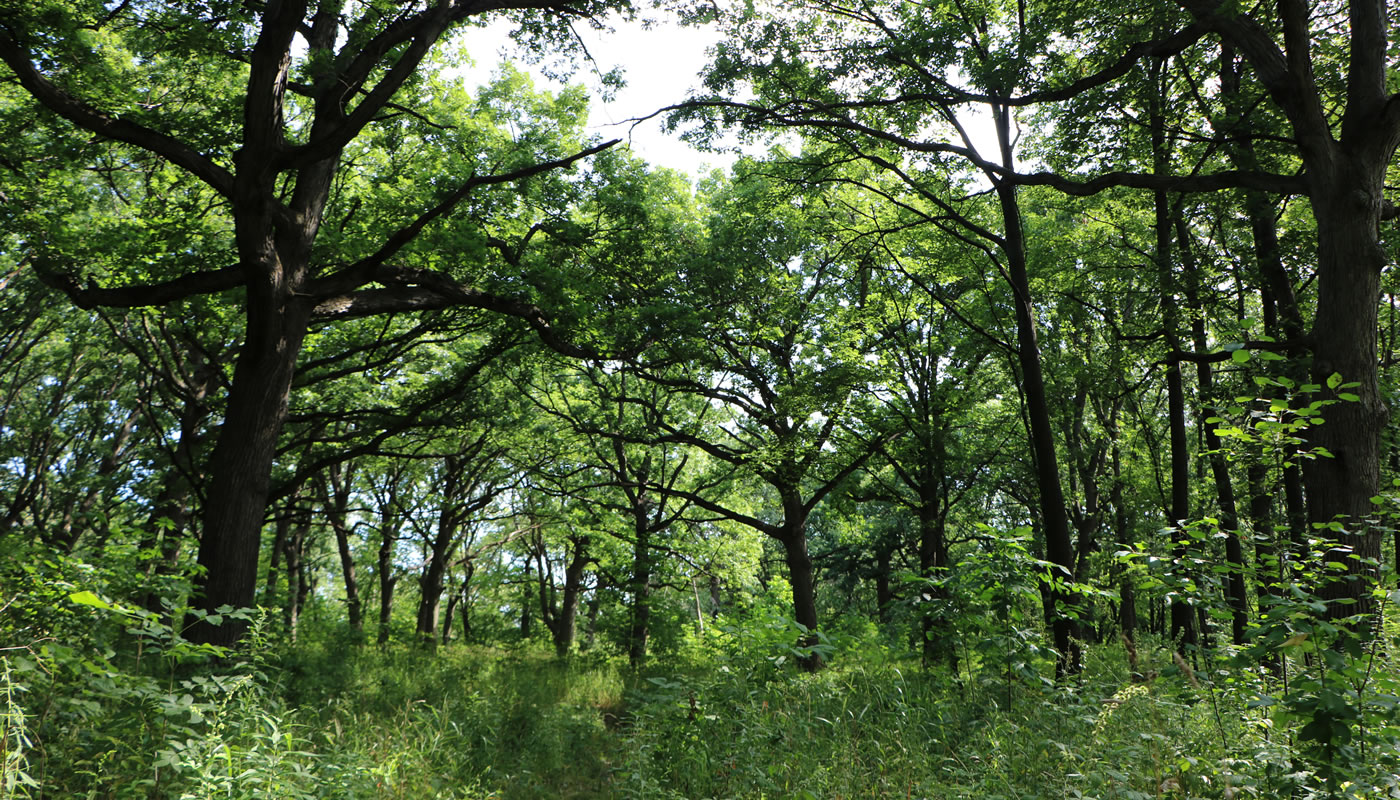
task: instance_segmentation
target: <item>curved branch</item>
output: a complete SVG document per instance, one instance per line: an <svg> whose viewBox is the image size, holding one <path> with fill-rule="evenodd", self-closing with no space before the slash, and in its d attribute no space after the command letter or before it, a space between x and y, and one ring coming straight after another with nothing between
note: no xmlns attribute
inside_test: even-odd
<svg viewBox="0 0 1400 800"><path fill-rule="evenodd" d="M619 143L621 139L613 139L560 159L535 164L507 173L471 177L441 202L392 234L375 253L331 275L313 282L309 291L314 296L329 296L354 290L376 280L376 271L416 237L427 225L448 213L459 204L475 189L482 186L512 182L557 169L565 168L582 159L607 149Z"/></svg>
<svg viewBox="0 0 1400 800"><path fill-rule="evenodd" d="M104 113L59 87L42 75L29 60L29 55L5 28L0 25L0 58L13 72L21 85L33 98L46 108L83 129L107 138L127 143L151 152L184 169L207 184L224 197L232 196L234 179L231 173L179 140L139 124Z"/></svg>
<svg viewBox="0 0 1400 800"><path fill-rule="evenodd" d="M323 299L313 310L313 317L319 319L355 318L390 313L438 310L457 307L474 308L491 311L520 319L526 322L546 345L560 354L580 358L598 359L604 356L568 341L551 323L545 312L538 307L525 301L483 291L456 281L446 274L421 269L383 267L372 278L386 286L380 289L364 289Z"/></svg>
<svg viewBox="0 0 1400 800"><path fill-rule="evenodd" d="M79 308L88 309L100 306L105 307L128 308L159 306L194 296L222 292L245 285L247 277L246 272L237 265L206 272L191 273L163 283L134 285L112 288L102 288L90 279L86 286L80 286L73 275L61 273L35 263L35 272L43 283L65 293Z"/></svg>

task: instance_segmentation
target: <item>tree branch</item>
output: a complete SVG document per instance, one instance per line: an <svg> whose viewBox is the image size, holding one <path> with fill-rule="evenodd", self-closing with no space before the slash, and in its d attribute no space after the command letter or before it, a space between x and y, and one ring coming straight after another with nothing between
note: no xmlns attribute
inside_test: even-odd
<svg viewBox="0 0 1400 800"><path fill-rule="evenodd" d="M320 298L327 298L357 289L376 279L376 274L383 264L408 244L429 224L448 213L459 204L475 189L482 186L512 182L550 171L567 167L578 161L607 149L619 143L621 139L613 139L560 159L534 164L511 172L484 176L473 176L438 204L392 234L375 253L333 274L312 282L308 293Z"/></svg>
<svg viewBox="0 0 1400 800"><path fill-rule="evenodd" d="M230 172L175 138L138 124L102 112L57 86L41 74L30 61L28 52L17 43L6 25L0 22L0 58L14 73L23 88L40 104L83 129L107 138L127 143L156 154L200 179L224 197L231 197L233 189L233 177Z"/></svg>
<svg viewBox="0 0 1400 800"><path fill-rule="evenodd" d="M212 271L191 273L163 283L133 285L114 288L102 288L90 279L85 287L79 285L76 277L35 263L35 272L43 283L65 293L79 308L90 309L98 306L124 308L159 306L194 296L220 292L243 286L246 282L246 273L239 265L231 266Z"/></svg>

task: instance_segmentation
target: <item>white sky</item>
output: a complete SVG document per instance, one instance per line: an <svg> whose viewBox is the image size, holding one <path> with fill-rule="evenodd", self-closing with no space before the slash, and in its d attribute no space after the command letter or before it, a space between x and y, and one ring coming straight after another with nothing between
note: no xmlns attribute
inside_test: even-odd
<svg viewBox="0 0 1400 800"><path fill-rule="evenodd" d="M583 66L571 81L584 84L590 91L590 128L604 138L622 138L637 155L652 165L672 168L697 177L713 168L727 168L735 158L727 153L699 153L674 135L663 133L661 117L633 126L626 120L651 114L658 109L684 100L691 90L699 85L698 74L708 60L707 48L718 38L714 28L684 28L670 21L657 23L645 30L639 22L610 21L613 32L597 32L581 24L574 28L596 63ZM508 60L531 72L538 87L556 89L560 86L531 69L508 36L512 25L503 21L480 28L468 29L461 39L476 65L464 75L469 85L483 84L499 64ZM608 101L601 99L598 71L604 72L621 66L627 85Z"/></svg>
<svg viewBox="0 0 1400 800"><path fill-rule="evenodd" d="M651 114L661 108L684 100L699 83L699 73L709 60L708 48L720 38L714 26L684 27L669 19L655 22L647 29L639 21L606 20L613 31L598 32L581 23L573 28L597 64L583 64L571 80L590 89L590 129L605 138L620 138L652 166L669 167L699 178L713 168L729 168L737 157L732 153L701 153L662 129L661 117L634 126L626 120ZM509 35L514 26L503 18L482 28L466 28L460 40L476 65L463 74L469 85L483 85L501 62L511 62L533 74L537 87L557 90L562 86L543 76L528 63ZM989 116L973 106L962 113L977 148L986 156L997 161L996 141ZM598 73L607 71L621 66L627 85L610 100L602 100ZM742 148L757 155L767 147ZM737 144L737 139L726 139L725 146Z"/></svg>

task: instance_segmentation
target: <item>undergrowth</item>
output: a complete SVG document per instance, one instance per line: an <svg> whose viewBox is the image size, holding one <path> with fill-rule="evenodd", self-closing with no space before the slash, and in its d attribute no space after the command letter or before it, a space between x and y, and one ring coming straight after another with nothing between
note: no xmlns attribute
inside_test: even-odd
<svg viewBox="0 0 1400 800"><path fill-rule="evenodd" d="M816 642L832 666L816 675L796 672L795 624L769 612L714 624L641 673L627 670L621 657L597 650L560 660L542 646L370 647L330 628L308 628L296 644L278 641L264 615L250 614L253 636L238 655L189 644L166 623L179 609L158 614L108 599L69 580L60 565L36 572L18 604L44 602L46 636L28 638L24 616L6 622L10 644L0 655L0 798L424 798L462 800L533 798L1155 798L1398 797L1394 625L1365 649L1352 644L1343 628L1323 624L1308 596L1277 601L1247 648L1223 646L1184 659L1159 640L1088 645L1084 672L1073 681L1053 682L1053 653L1032 647L964 661L957 673L922 666L874 626L852 625Z"/></svg>

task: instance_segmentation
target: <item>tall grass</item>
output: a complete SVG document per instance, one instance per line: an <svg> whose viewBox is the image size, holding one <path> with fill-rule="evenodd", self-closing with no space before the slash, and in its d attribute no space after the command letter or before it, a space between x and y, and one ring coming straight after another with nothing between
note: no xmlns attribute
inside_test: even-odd
<svg viewBox="0 0 1400 800"><path fill-rule="evenodd" d="M49 649L24 671L0 673L5 751L3 797L185 798L383 798L465 800L544 798L1123 798L1384 797L1387 758L1356 765L1347 783L1319 781L1297 739L1303 723L1260 700L1277 694L1274 675L1226 648L1191 665L1161 643L1143 639L1131 656L1117 643L1088 648L1084 674L1072 685L1037 678L1054 670L1048 654L1012 668L995 658L952 675L941 669L925 670L871 630L835 640L831 668L814 675L798 673L783 655L792 642L782 625L716 627L643 673L628 672L621 657L586 653L561 661L544 647L371 648L316 630L296 645L267 645L243 661L190 664L146 674L108 658ZM1371 675L1393 674L1393 653L1378 651Z"/></svg>

